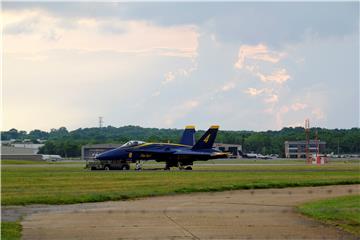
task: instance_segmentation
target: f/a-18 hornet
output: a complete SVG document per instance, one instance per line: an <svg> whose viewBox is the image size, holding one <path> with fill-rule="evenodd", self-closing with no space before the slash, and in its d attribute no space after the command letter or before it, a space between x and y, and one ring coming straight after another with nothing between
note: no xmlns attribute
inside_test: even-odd
<svg viewBox="0 0 360 240"><path fill-rule="evenodd" d="M194 144L194 136L195 130L193 126L188 126L185 130L182 138L180 144L168 143L146 143L142 141L130 141L118 148L104 152L96 156L96 159L100 160L123 160L135 162L138 161L155 160L158 162L165 162L166 164L165 169L168 170L172 167L178 167L181 169L192 170L193 161L206 161L212 159L227 158L227 154L214 149L213 146L219 127L220 126L215 125L210 127L200 139Z"/></svg>

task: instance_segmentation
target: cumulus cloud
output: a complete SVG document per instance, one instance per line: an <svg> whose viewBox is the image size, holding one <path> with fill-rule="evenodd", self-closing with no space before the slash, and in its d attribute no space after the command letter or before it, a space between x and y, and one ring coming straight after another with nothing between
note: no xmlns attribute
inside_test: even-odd
<svg viewBox="0 0 360 240"><path fill-rule="evenodd" d="M196 26L192 25L166 26L159 26L147 21L137 20L123 20L116 18L90 18L80 17L71 21L74 21L70 27L64 24L65 19L41 10L35 9L31 10L7 10L2 13L4 32L3 39L5 48L4 51L13 53L26 54L59 49L66 50L73 49L85 51L109 51L125 53L142 54L152 54L164 56L172 56L186 58L193 58L197 56L198 40L199 33ZM122 34L104 34L104 31L111 31L120 33ZM19 32L22 33L21 37L18 36Z"/></svg>
<svg viewBox="0 0 360 240"><path fill-rule="evenodd" d="M259 44L257 45L241 45L239 50L237 62L234 64L235 68L247 70L259 78L263 82L274 82L279 84L283 84L285 82L290 79L290 76L285 68L278 69L276 65L271 66L273 70L271 74L265 74L263 68L263 63L277 64L287 54L283 52L273 51L269 50L267 46L263 44Z"/></svg>
<svg viewBox="0 0 360 240"><path fill-rule="evenodd" d="M279 97L278 94L276 94L274 89L272 88L265 88L259 89L253 88L249 88L243 92L251 96L262 96L265 103L267 104L271 104L271 106L265 109L266 114L267 113L271 113L273 111L274 105L275 104L279 101Z"/></svg>
<svg viewBox="0 0 360 240"><path fill-rule="evenodd" d="M175 71L171 71L165 74L164 79L162 82L162 84L166 84L172 82L176 79L176 77L182 76L187 77L189 77L191 73L197 69L197 64L195 61L192 66L188 68L180 68Z"/></svg>
<svg viewBox="0 0 360 240"><path fill-rule="evenodd" d="M290 75L287 73L286 69L278 69L280 70L275 70L275 71L268 75L263 74L259 72L256 73L257 76L259 76L260 80L264 82L275 82L281 84L285 82L290 79Z"/></svg>
<svg viewBox="0 0 360 240"><path fill-rule="evenodd" d="M244 91L247 94L251 96L259 96L262 98L264 105L264 112L270 114L274 113L275 109L279 109L278 105L280 100L282 91L280 86L287 82L291 77L290 75L284 67L280 65L280 62L288 53L272 50L271 50L264 44L259 44L257 45L241 45L238 54L238 58L234 65L238 70L250 72L254 76L261 81L262 88L253 88L251 87ZM278 110L276 117L278 123L280 121L287 108L282 108L280 112ZM299 108L301 106L294 106Z"/></svg>
<svg viewBox="0 0 360 240"><path fill-rule="evenodd" d="M238 59L235 65L236 68L241 69L247 65L246 61L253 60L275 63L279 62L281 58L286 55L283 53L274 51L270 51L266 45L262 44L257 44L259 45L244 45L240 46L238 55Z"/></svg>
<svg viewBox="0 0 360 240"><path fill-rule="evenodd" d="M262 94L264 91L264 89L248 88L248 89L244 91L246 93L252 96L256 96Z"/></svg>
<svg viewBox="0 0 360 240"><path fill-rule="evenodd" d="M274 103L278 102L279 98L278 99L278 95L274 94L270 95L269 97L265 98L264 102L265 101L267 103Z"/></svg>

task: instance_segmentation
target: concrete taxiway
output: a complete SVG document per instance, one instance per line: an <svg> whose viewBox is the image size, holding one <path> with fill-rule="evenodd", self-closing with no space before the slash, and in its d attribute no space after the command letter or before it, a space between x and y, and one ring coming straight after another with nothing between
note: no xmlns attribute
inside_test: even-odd
<svg viewBox="0 0 360 240"><path fill-rule="evenodd" d="M324 225L302 215L297 212L295 206L306 201L360 193L360 185L343 185L337 186L273 189L255 190L244 190L210 193L199 193L183 195L156 197L129 201L77 204L61 206L42 206L20 207L15 210L10 207L3 212L6 218L6 211L23 212L27 214L22 221L23 231L23 239L356 239L355 237L331 226Z"/></svg>

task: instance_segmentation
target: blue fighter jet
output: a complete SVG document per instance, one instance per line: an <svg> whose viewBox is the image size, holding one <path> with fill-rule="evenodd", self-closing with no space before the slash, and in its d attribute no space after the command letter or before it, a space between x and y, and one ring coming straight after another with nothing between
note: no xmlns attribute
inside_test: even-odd
<svg viewBox="0 0 360 240"><path fill-rule="evenodd" d="M179 169L192 170L193 161L206 161L211 159L226 158L229 156L225 153L221 152L212 148L219 128L219 126L211 126L199 140L194 145L194 136L195 130L192 126L186 128L181 139L180 144L166 143L146 143L142 141L130 141L118 148L104 152L95 157L100 160L123 160L135 162L138 161L155 160L158 162L166 162L165 170L169 170L172 167L179 167Z"/></svg>

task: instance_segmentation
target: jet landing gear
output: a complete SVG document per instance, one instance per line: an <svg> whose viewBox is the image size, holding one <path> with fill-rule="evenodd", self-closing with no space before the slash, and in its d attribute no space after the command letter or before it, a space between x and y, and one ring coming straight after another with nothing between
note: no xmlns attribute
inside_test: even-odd
<svg viewBox="0 0 360 240"><path fill-rule="evenodd" d="M192 170L192 167L189 165L184 165L180 163L175 164L166 162L164 170L170 170L171 167L178 167L180 171L181 170Z"/></svg>
<svg viewBox="0 0 360 240"><path fill-rule="evenodd" d="M135 168L136 171L141 171L142 169L142 161L136 161Z"/></svg>
<svg viewBox="0 0 360 240"><path fill-rule="evenodd" d="M169 171L171 166L168 162L166 162L164 170Z"/></svg>
<svg viewBox="0 0 360 240"><path fill-rule="evenodd" d="M186 166L187 165L182 165L179 161L178 166L179 170L192 170L192 167L188 165Z"/></svg>

